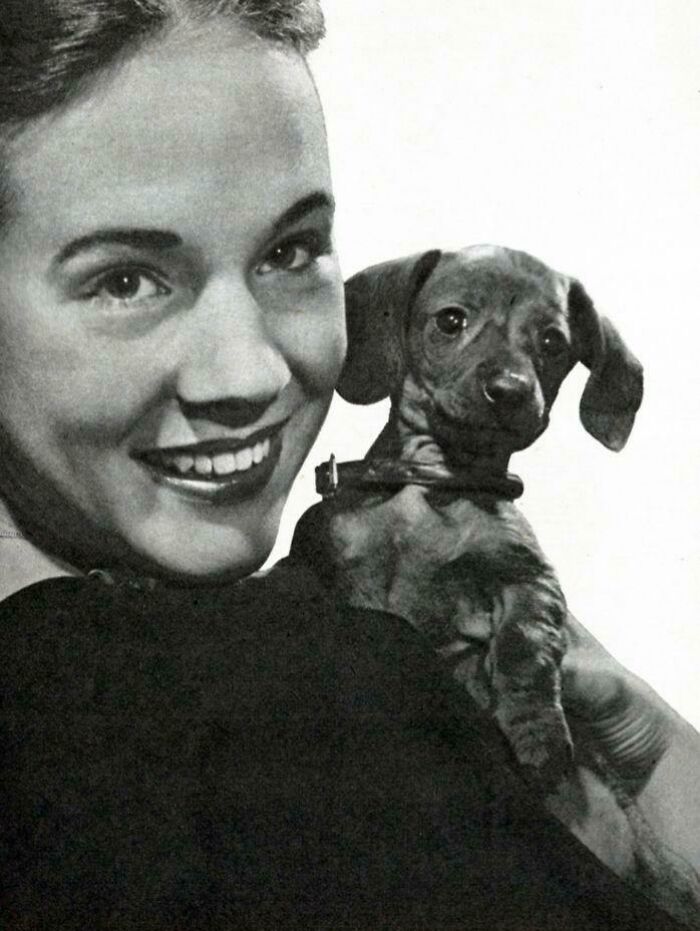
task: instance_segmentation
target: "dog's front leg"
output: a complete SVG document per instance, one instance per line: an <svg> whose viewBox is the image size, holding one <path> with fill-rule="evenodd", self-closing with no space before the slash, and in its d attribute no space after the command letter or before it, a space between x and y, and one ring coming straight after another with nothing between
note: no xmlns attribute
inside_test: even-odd
<svg viewBox="0 0 700 931"><path fill-rule="evenodd" d="M565 600L552 570L544 570L535 580L510 584L503 587L498 598L494 632L487 659L493 692L493 713L522 766L545 789L555 786L571 768L573 753L571 737L561 703L560 667L565 648L565 639L562 628L566 613Z"/></svg>

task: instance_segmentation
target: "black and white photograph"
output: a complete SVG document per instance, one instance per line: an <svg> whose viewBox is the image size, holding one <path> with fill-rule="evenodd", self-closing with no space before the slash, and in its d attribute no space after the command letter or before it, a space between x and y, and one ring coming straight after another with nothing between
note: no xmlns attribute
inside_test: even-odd
<svg viewBox="0 0 700 931"><path fill-rule="evenodd" d="M278 931L551 931L700 929L700 500L694 476L700 453L700 330L694 274L700 237L700 7L695 0L460 0L0 0L0 924L9 931Z"/></svg>

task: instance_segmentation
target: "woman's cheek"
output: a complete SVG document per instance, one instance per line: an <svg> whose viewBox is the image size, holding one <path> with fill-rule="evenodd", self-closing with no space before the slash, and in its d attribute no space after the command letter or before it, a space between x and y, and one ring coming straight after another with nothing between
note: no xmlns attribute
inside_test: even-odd
<svg viewBox="0 0 700 931"><path fill-rule="evenodd" d="M344 295L343 283L338 269L337 278L316 298L314 313L307 315L310 325L306 327L300 342L300 351L306 356L308 368L313 368L319 391L333 391L338 380L345 357L347 348Z"/></svg>
<svg viewBox="0 0 700 931"><path fill-rule="evenodd" d="M335 389L345 358L347 347L347 343L344 318L341 318L340 322L336 324L324 350L327 361L324 382L326 386Z"/></svg>

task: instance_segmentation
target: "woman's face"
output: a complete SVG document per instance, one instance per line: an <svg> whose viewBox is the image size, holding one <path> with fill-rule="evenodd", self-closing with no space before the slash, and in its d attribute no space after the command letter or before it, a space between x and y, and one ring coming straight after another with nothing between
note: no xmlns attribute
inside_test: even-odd
<svg viewBox="0 0 700 931"><path fill-rule="evenodd" d="M286 496L326 414L345 349L341 276L332 243L332 200L323 119L314 88L301 57L220 23L195 37L172 34L100 80L83 99L26 130L15 143L10 162L16 214L0 238L0 420L3 430L3 489L12 508L69 545L94 555L94 565L121 558L153 571L192 575L242 574L259 566L272 548Z"/></svg>

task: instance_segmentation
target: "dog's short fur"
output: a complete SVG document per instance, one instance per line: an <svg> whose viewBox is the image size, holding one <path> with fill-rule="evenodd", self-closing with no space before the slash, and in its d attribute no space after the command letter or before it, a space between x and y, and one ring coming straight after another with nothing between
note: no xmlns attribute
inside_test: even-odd
<svg viewBox="0 0 700 931"><path fill-rule="evenodd" d="M511 453L529 446L547 427L549 412L565 376L579 360L591 370L579 407L582 424L598 440L616 451L626 442L642 397L642 369L610 322L599 316L582 285L523 253L495 246L478 246L451 253L433 251L371 267L346 283L349 351L337 391L349 402L365 404L391 397L391 417L365 458L373 461L429 464L453 475L456 469L483 476L505 475ZM298 549L305 535L328 554L333 584L352 602L401 614L428 637L437 651L452 658L455 674L484 706L489 706L524 768L546 787L559 781L571 757L570 736L559 698L559 667L564 649L565 600L553 572L525 519L511 502L486 491L467 492L409 484L399 490L343 488L302 520L295 542ZM485 667L474 644L490 641Z"/></svg>

